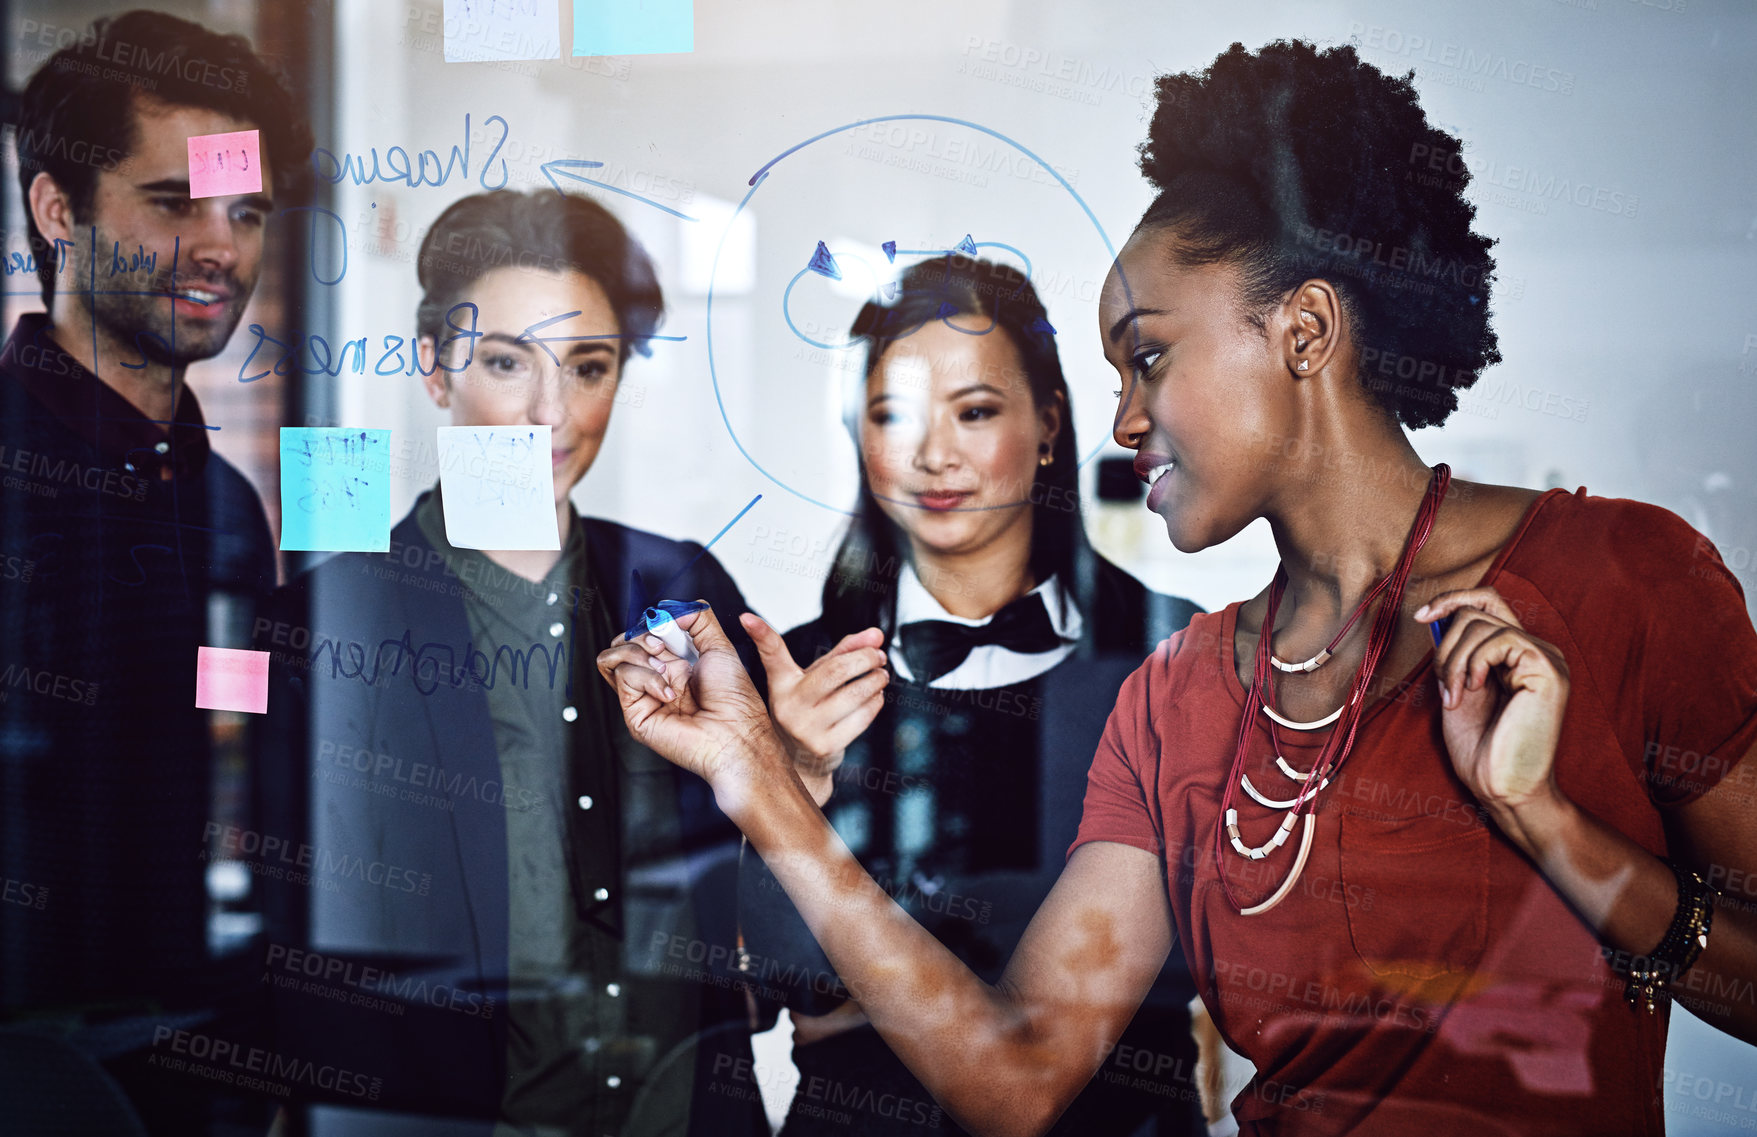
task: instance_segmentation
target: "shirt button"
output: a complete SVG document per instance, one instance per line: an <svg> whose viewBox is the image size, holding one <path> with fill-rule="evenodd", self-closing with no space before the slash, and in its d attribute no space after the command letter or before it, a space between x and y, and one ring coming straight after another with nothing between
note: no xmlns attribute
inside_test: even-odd
<svg viewBox="0 0 1757 1137"><path fill-rule="evenodd" d="M621 989L619 984L613 982L606 985L606 993L613 998L617 997L621 994Z"/></svg>
<svg viewBox="0 0 1757 1137"><path fill-rule="evenodd" d="M593 804L593 798L588 795L580 795L577 800L578 807L582 810L588 810L592 808Z"/></svg>
<svg viewBox="0 0 1757 1137"><path fill-rule="evenodd" d="M577 720L578 714L577 709L570 705L563 708L562 715L564 721L571 723Z"/></svg>
<svg viewBox="0 0 1757 1137"><path fill-rule="evenodd" d="M615 1075L611 1075L606 1078L606 1084L609 1088L614 1089L618 1088L622 1083L620 1076Z"/></svg>
<svg viewBox="0 0 1757 1137"><path fill-rule="evenodd" d="M565 631L565 627L562 622L556 621L549 626L549 632L552 637L561 637Z"/></svg>
<svg viewBox="0 0 1757 1137"><path fill-rule="evenodd" d="M136 472L136 466L130 462L125 464L124 469L129 472Z"/></svg>
<svg viewBox="0 0 1757 1137"><path fill-rule="evenodd" d="M609 899L610 894L607 888L601 887L595 890L594 895L595 899L599 901L604 901Z"/></svg>
<svg viewBox="0 0 1757 1137"><path fill-rule="evenodd" d="M168 441L160 441L154 445L154 449L157 453L162 454L168 453L169 445Z"/></svg>
<svg viewBox="0 0 1757 1137"><path fill-rule="evenodd" d="M552 591L548 593L545 601L546 605L552 606L556 604L559 598L558 593Z"/></svg>

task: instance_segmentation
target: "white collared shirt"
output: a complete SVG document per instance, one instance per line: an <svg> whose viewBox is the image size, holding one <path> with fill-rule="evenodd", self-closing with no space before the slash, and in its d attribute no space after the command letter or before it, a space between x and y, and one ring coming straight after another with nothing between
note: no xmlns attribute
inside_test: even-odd
<svg viewBox="0 0 1757 1137"><path fill-rule="evenodd" d="M1056 634L1069 642L1047 652L1021 653L996 645L978 645L958 666L927 684L936 689L987 690L1031 679L1050 670L1072 653L1083 628L1083 618L1073 603L1069 602L1064 621L1060 584L1053 575L1031 591L1040 595ZM992 618L974 619L951 615L922 584L912 565L905 564L899 573L897 589L896 628L922 620L939 620L973 627L986 625ZM889 652L891 666L899 678L913 682L913 676L894 635Z"/></svg>

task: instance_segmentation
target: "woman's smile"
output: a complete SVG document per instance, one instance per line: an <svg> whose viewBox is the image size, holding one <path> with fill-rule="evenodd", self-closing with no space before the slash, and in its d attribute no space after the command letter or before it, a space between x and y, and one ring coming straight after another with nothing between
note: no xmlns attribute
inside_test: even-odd
<svg viewBox="0 0 1757 1137"><path fill-rule="evenodd" d="M972 491L936 490L932 491L918 491L913 495L923 508L932 511L945 511L954 509L962 505L976 494Z"/></svg>

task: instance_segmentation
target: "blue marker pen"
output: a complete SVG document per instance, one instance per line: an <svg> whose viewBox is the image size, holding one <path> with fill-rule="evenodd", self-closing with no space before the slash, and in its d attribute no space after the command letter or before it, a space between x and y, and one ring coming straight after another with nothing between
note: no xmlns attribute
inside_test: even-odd
<svg viewBox="0 0 1757 1137"><path fill-rule="evenodd" d="M1428 625L1434 642L1435 648L1439 647L1452 621L1453 616L1447 616L1434 621Z"/></svg>
<svg viewBox="0 0 1757 1137"><path fill-rule="evenodd" d="M638 634L649 633L659 638L669 650L693 668L699 657L689 634L677 624L675 617L706 608L708 604L701 602L662 601L645 609L625 636L632 641Z"/></svg>
<svg viewBox="0 0 1757 1137"><path fill-rule="evenodd" d="M669 613L657 608L648 608L645 614L646 629L649 633L658 637L671 652L679 657L689 666L693 667L699 657L691 638L676 622Z"/></svg>

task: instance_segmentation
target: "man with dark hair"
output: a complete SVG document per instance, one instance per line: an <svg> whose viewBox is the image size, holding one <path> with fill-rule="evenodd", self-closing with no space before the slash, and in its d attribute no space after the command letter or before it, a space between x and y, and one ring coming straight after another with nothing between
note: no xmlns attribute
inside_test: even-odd
<svg viewBox="0 0 1757 1137"><path fill-rule="evenodd" d="M20 570L0 575L0 877L31 904L0 904L0 1017L53 1023L87 1058L108 1063L151 1128L200 1133L211 1119L191 1080L144 1069L168 1023L190 1030L238 988L210 943L204 836L213 830L218 739L238 737L240 720L195 708L198 646L245 646L256 602L275 585L275 549L260 500L243 475L210 449L210 430L183 379L188 364L222 352L259 280L266 222L305 169L312 142L288 91L245 42L160 13L139 11L96 21L79 40L48 58L23 91L16 137L30 243L48 312L22 316L0 354L0 557ZM191 198L188 137L259 130L262 192ZM75 1091L10 1100L0 1079L0 1115L16 1121L85 1104Z"/></svg>

